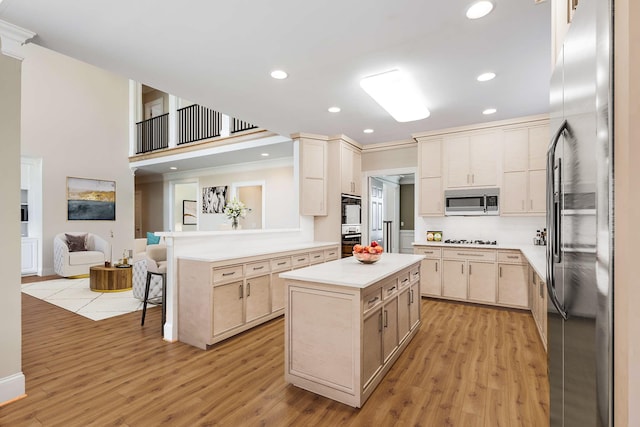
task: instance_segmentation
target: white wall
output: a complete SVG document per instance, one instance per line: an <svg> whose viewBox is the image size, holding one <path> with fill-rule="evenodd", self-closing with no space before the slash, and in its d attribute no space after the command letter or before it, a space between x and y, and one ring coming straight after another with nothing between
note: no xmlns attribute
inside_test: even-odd
<svg viewBox="0 0 640 427"><path fill-rule="evenodd" d="M134 181L128 160L128 80L116 75L32 44L24 46L25 58L22 65L22 155L42 158L43 190L43 274L53 274L52 247L53 238L57 233L72 231L92 232L107 238L113 233L113 254L120 254L125 249L133 249L134 223L133 205L134 201ZM68 221L66 203L66 180L67 176L116 181L116 221Z"/></svg>
<svg viewBox="0 0 640 427"><path fill-rule="evenodd" d="M20 262L21 258L20 215L19 205L20 199L20 61L0 54L0 168L2 175L0 182L0 197L2 201L2 209L0 209L0 226L3 235L0 247L0 270L2 277L0 284L0 404L25 394L25 381L21 369L21 321Z"/></svg>
<svg viewBox="0 0 640 427"><path fill-rule="evenodd" d="M473 216L451 216L447 217L418 217L415 224L415 241L426 242L426 230L438 230L443 232L443 240L450 239L485 240L495 240L499 243L505 244L509 243L526 244L532 244L537 230L545 228L545 217L516 217L494 216L479 217Z"/></svg>
<svg viewBox="0 0 640 427"><path fill-rule="evenodd" d="M197 202L198 196L198 183L188 183L186 184L175 184L174 201L174 213L173 218L174 222L174 226L173 230L178 231L195 231L198 229L197 225L187 225L183 224L183 200L192 200Z"/></svg>

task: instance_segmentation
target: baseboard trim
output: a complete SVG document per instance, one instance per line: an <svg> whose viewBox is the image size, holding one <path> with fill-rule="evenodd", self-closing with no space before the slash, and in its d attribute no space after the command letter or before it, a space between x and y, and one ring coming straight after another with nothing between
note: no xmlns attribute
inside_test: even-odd
<svg viewBox="0 0 640 427"><path fill-rule="evenodd" d="M0 407L22 398L26 396L25 389L25 378L23 373L21 372L0 379Z"/></svg>

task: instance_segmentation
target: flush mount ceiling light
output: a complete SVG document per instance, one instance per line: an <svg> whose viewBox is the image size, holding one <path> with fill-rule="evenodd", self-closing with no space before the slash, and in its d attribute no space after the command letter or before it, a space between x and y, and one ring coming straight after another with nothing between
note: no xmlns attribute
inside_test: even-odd
<svg viewBox="0 0 640 427"><path fill-rule="evenodd" d="M271 77L275 79L285 79L289 76L288 75L285 71L281 70L275 70L270 73Z"/></svg>
<svg viewBox="0 0 640 427"><path fill-rule="evenodd" d="M466 15L468 19L478 19L483 17L489 14L493 10L494 6L492 2L487 0L482 0L474 3L467 9Z"/></svg>
<svg viewBox="0 0 640 427"><path fill-rule="evenodd" d="M266 157L270 156L269 155L269 153L261 153L261 156Z"/></svg>
<svg viewBox="0 0 640 427"><path fill-rule="evenodd" d="M173 166L168 169L172 170L177 170L177 167Z"/></svg>
<svg viewBox="0 0 640 427"><path fill-rule="evenodd" d="M490 81L496 77L496 74L492 72L487 72L482 74L477 77L477 81L482 82Z"/></svg>
<svg viewBox="0 0 640 427"><path fill-rule="evenodd" d="M490 115L495 113L498 111L494 108L488 108L483 111L482 114L486 115Z"/></svg>
<svg viewBox="0 0 640 427"><path fill-rule="evenodd" d="M364 129L363 132L367 134L370 134L374 132L374 130L372 129Z"/></svg>
<svg viewBox="0 0 640 427"><path fill-rule="evenodd" d="M383 73L363 78L360 82L361 87L398 122L406 122L420 120L429 117L430 113L418 95L418 91L406 78L399 70L392 70Z"/></svg>
<svg viewBox="0 0 640 427"><path fill-rule="evenodd" d="M338 107L335 106L328 108L328 111L332 113L337 113L341 111L342 110Z"/></svg>

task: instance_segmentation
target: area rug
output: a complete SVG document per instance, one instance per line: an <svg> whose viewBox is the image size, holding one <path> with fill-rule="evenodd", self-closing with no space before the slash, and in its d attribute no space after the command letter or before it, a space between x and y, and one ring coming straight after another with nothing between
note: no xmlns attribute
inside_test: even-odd
<svg viewBox="0 0 640 427"><path fill-rule="evenodd" d="M29 295L90 319L96 321L132 312L142 310L142 302L133 297L133 291L103 293L91 291L89 287L89 278L79 278L77 279L57 279L31 283L22 285L22 292ZM155 306L149 304L148 308Z"/></svg>

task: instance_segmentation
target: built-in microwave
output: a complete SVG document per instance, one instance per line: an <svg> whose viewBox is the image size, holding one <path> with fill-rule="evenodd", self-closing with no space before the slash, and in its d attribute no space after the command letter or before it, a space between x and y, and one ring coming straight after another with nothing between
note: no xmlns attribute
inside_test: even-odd
<svg viewBox="0 0 640 427"><path fill-rule="evenodd" d="M458 215L466 215L470 216L481 215L499 215L499 188L479 188L477 189L471 189L449 190L445 190L445 215L453 216Z"/></svg>
<svg viewBox="0 0 640 427"><path fill-rule="evenodd" d="M343 225L361 225L361 199L360 197L342 194L341 199L341 214L342 218L341 223Z"/></svg>

